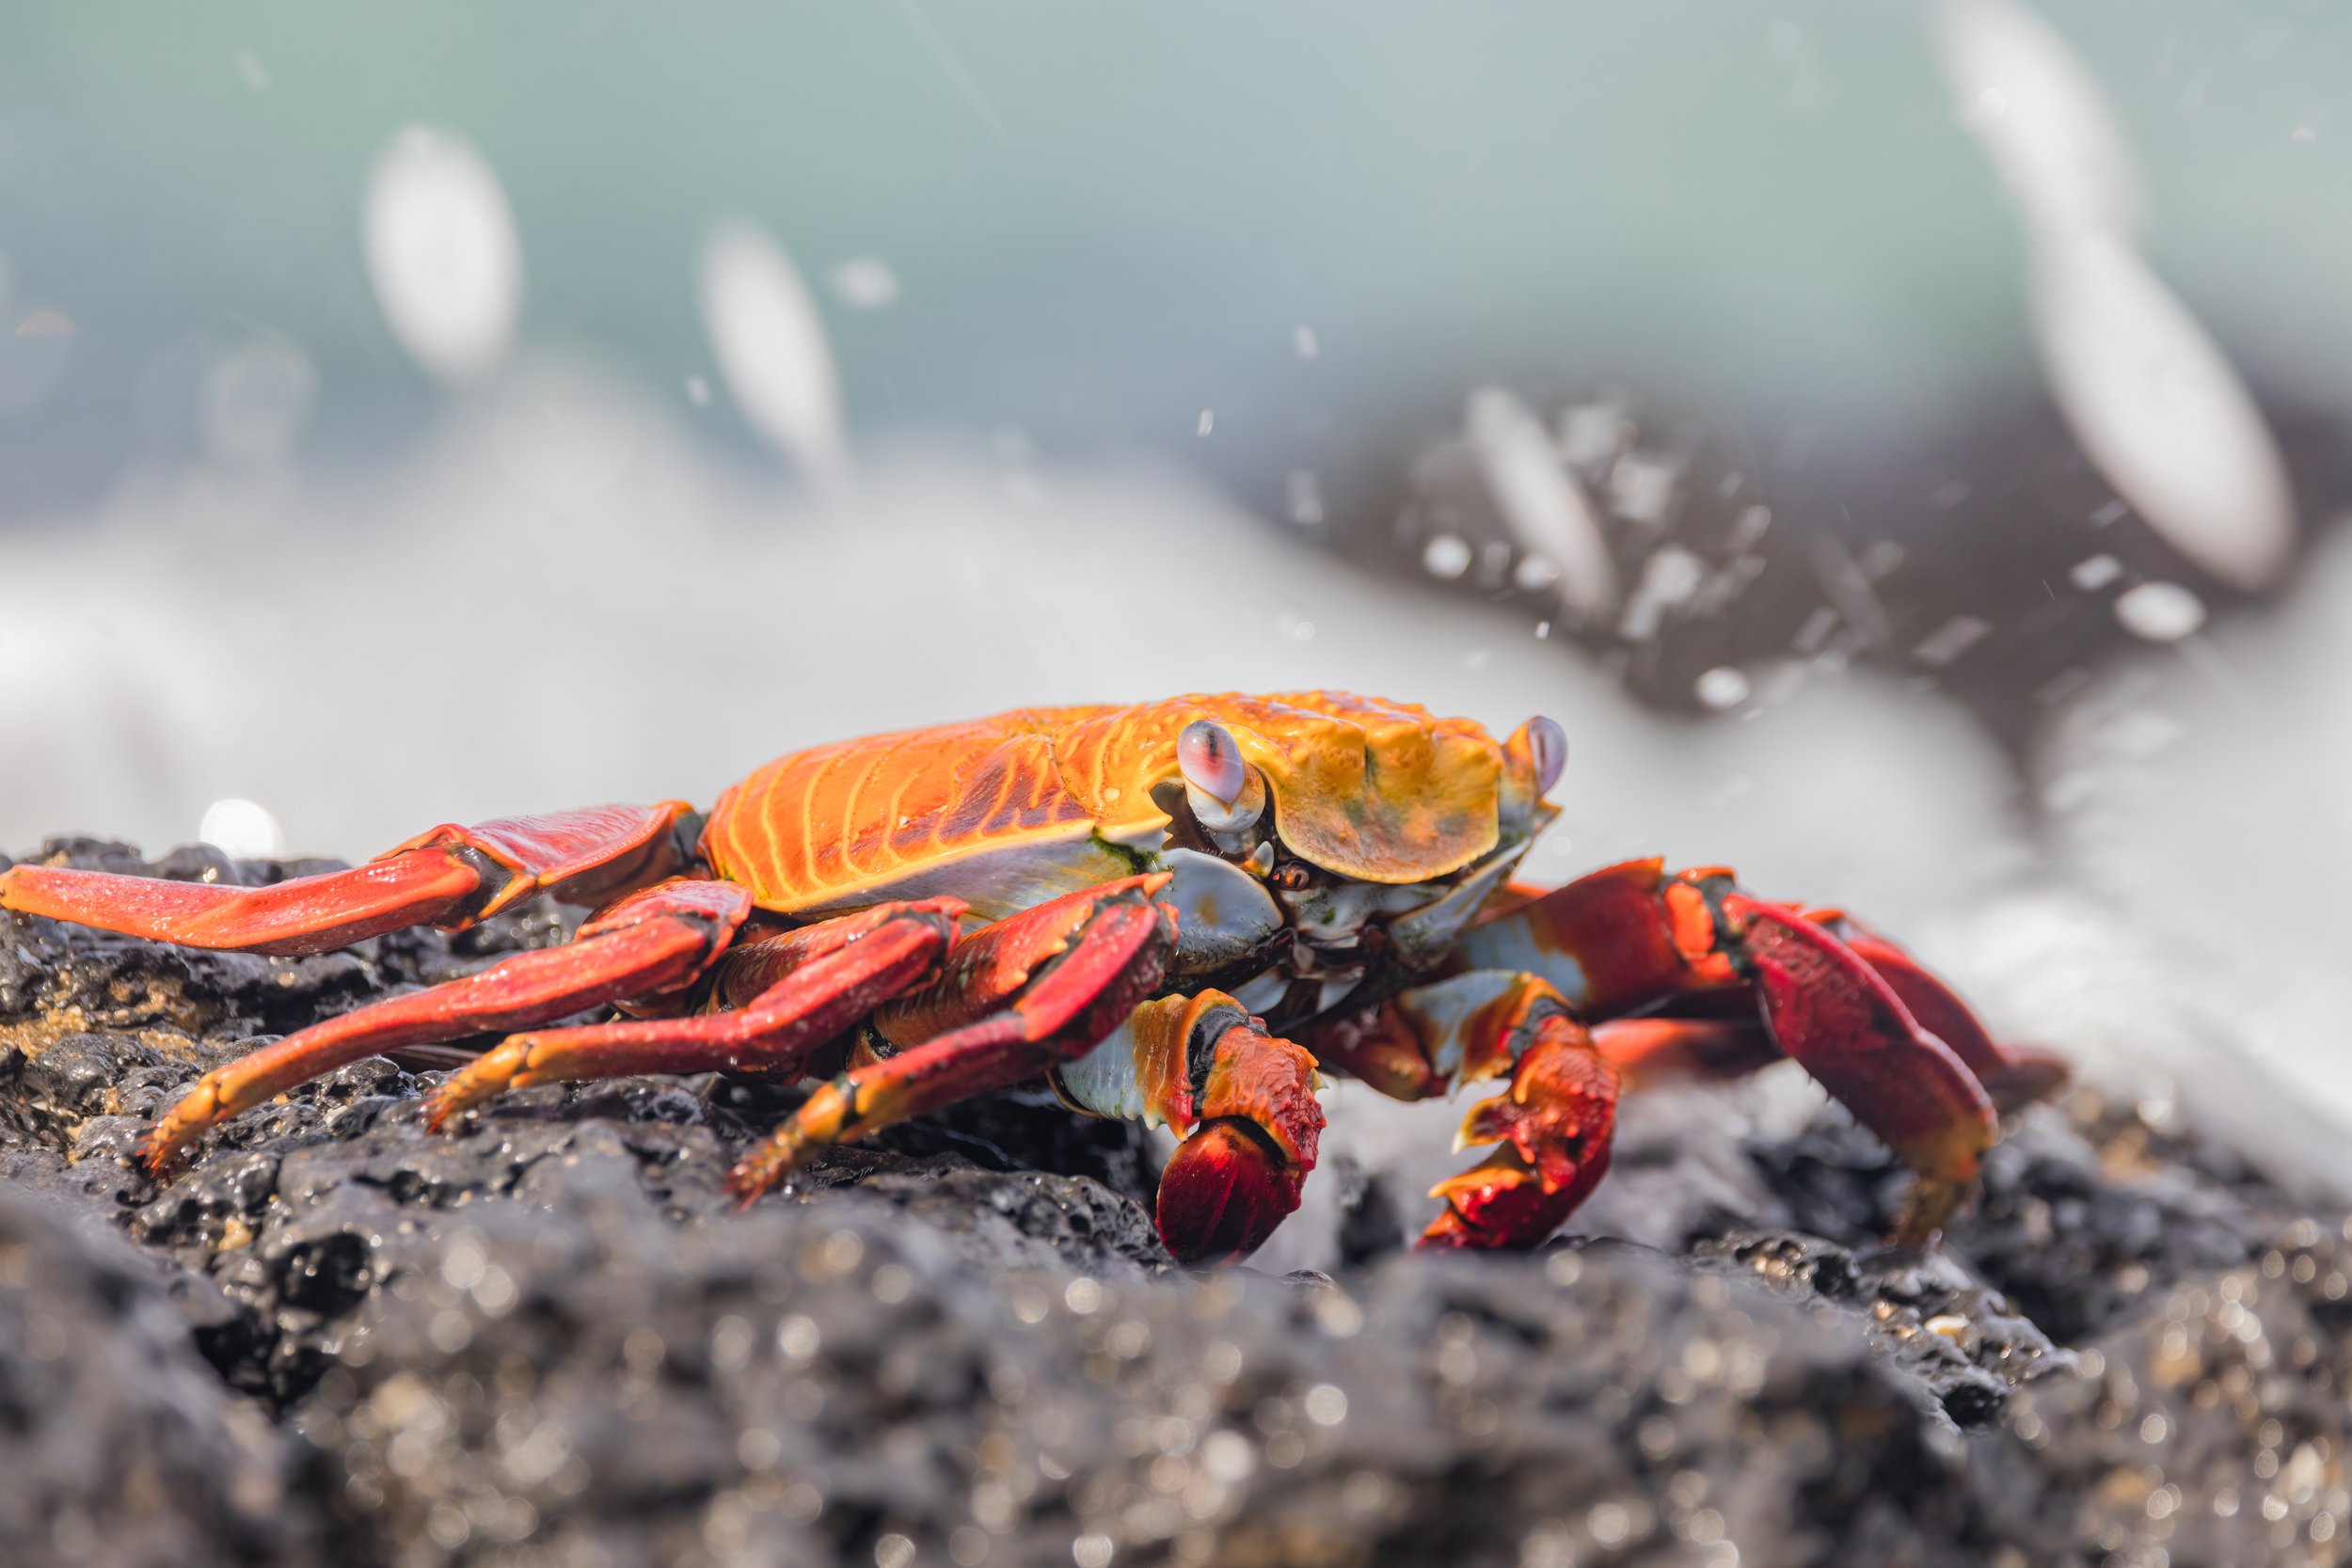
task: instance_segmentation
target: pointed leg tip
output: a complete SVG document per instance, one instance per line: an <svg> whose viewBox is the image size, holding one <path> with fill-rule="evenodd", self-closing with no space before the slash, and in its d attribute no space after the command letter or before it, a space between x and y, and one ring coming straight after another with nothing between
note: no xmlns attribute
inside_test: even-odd
<svg viewBox="0 0 2352 1568"><path fill-rule="evenodd" d="M722 1189L738 1213L746 1211L757 1200L765 1189L755 1181L746 1179L739 1167L723 1183Z"/></svg>
<svg viewBox="0 0 2352 1568"><path fill-rule="evenodd" d="M2005 1116L2055 1096L2073 1080L2073 1067L2063 1055L2043 1047L2010 1045L2003 1049L2010 1060L2005 1066L1983 1075L1985 1086L1996 1108Z"/></svg>
<svg viewBox="0 0 2352 1568"><path fill-rule="evenodd" d="M184 1142L170 1132L166 1124L160 1124L142 1138L134 1154L134 1160L138 1168L152 1180L159 1183L168 1180L175 1172Z"/></svg>
<svg viewBox="0 0 2352 1568"><path fill-rule="evenodd" d="M423 1106L423 1126L432 1134L454 1133L455 1126L479 1101L487 1097L473 1091L462 1069L452 1074L426 1095Z"/></svg>
<svg viewBox="0 0 2352 1568"><path fill-rule="evenodd" d="M1954 1214L1974 1191L1975 1181L1920 1176L1915 1180L1890 1240L1894 1244L1924 1250L1933 1248Z"/></svg>
<svg viewBox="0 0 2352 1568"><path fill-rule="evenodd" d="M141 1140L134 1156L137 1164L153 1181L166 1182L183 1166L188 1152L223 1116L219 1095L208 1078L202 1079L176 1104L165 1112Z"/></svg>
<svg viewBox="0 0 2352 1568"><path fill-rule="evenodd" d="M427 1132L441 1132L444 1127L507 1090L532 1082L528 1073L532 1050L540 1036L527 1032L509 1036L497 1046L449 1072L425 1097L424 1110Z"/></svg>
<svg viewBox="0 0 2352 1568"><path fill-rule="evenodd" d="M1181 1262L1196 1263L1241 1258L1260 1247L1298 1203L1298 1183L1281 1158L1255 1130L1237 1118L1211 1122L1198 1129L1171 1156L1159 1185L1155 1220L1164 1246Z"/></svg>
<svg viewBox="0 0 2352 1568"><path fill-rule="evenodd" d="M739 1211L746 1209L791 1177L800 1168L805 1157L806 1146L789 1136L788 1130L747 1155L734 1166L723 1183L723 1190L733 1198Z"/></svg>
<svg viewBox="0 0 2352 1568"><path fill-rule="evenodd" d="M746 1170L739 1165L723 1183L723 1189L738 1213L747 1212L762 1198L782 1185L786 1179L784 1175Z"/></svg>
<svg viewBox="0 0 2352 1568"><path fill-rule="evenodd" d="M723 1193L732 1200L739 1211L749 1207L766 1190L768 1183L747 1159L734 1166L721 1183Z"/></svg>

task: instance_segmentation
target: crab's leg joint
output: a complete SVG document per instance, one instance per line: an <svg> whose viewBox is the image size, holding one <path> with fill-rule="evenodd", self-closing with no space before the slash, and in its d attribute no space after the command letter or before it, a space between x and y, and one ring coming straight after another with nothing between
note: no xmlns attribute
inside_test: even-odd
<svg viewBox="0 0 2352 1568"><path fill-rule="evenodd" d="M1717 877L1727 886L1728 875L1712 871L1668 876L1661 860L1649 859L1605 868L1548 893L1513 886L1498 909L1463 934L1456 945L1456 963L1464 970L1503 970L1542 975L1587 1020L1620 1016L1671 996L1738 985L1742 977L1724 944L1724 923L1710 898Z"/></svg>
<svg viewBox="0 0 2352 1568"><path fill-rule="evenodd" d="M1629 1090L1662 1082L1736 1079L1779 1060L1784 1056L1767 1026L1751 1011L1748 1017L1645 1017L1603 1022L1593 1029L1595 1047L1617 1068L1622 1086Z"/></svg>

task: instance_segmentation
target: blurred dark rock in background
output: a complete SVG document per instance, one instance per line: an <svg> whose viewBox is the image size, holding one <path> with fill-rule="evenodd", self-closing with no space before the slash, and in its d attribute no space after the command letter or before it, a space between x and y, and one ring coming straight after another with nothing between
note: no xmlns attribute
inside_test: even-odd
<svg viewBox="0 0 2352 1568"><path fill-rule="evenodd" d="M1345 558L1436 591L1484 601L1526 634L1559 642L1562 657L1597 661L1644 705L1686 717L1729 716L1859 665L1891 673L1964 707L2013 758L2026 759L2049 715L2118 657L2195 633L2206 619L2258 610L2265 598L2208 573L2140 516L2092 467L2046 395L2007 396L1904 440L1687 404L1636 391L1472 391L1463 431L1440 435L1426 410L1373 443L1353 441L1337 468L1277 471L1273 453L1243 482L1248 500ZM1615 591L1603 609L1579 614L1569 563L1553 559L1525 499L1502 494L1479 450L1480 404L1499 399L1534 423L1565 486L1597 533ZM2284 394L2262 400L2311 543L2336 529L2352 491L2352 435L2338 413ZM2153 614L2118 600L2153 583Z"/></svg>

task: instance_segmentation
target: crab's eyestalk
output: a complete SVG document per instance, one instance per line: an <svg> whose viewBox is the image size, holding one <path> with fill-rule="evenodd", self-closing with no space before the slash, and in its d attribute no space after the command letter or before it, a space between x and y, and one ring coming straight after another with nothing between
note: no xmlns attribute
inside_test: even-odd
<svg viewBox="0 0 2352 1568"><path fill-rule="evenodd" d="M1187 800L1196 820L1211 833L1237 834L1254 825L1264 809L1266 794L1263 783L1243 758L1232 733L1211 720L1199 720L1187 725L1178 737L1177 754Z"/></svg>
<svg viewBox="0 0 2352 1568"><path fill-rule="evenodd" d="M1534 815L1536 807L1557 784L1564 771L1567 753L1566 738L1561 725L1545 716L1531 717L1504 743L1506 765L1502 807L1505 820L1522 824Z"/></svg>

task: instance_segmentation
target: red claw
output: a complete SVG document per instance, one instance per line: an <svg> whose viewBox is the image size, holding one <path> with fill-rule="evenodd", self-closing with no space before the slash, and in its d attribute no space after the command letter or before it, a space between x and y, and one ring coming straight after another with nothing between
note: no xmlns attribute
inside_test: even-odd
<svg viewBox="0 0 2352 1568"><path fill-rule="evenodd" d="M1554 1015L1538 1024L1538 1037L1520 1057L1507 1090L1473 1107L1461 1129L1463 1143L1501 1143L1487 1161L1439 1184L1431 1193L1448 1205L1422 1236L1419 1245L1478 1248L1523 1248L1539 1244L1563 1224L1604 1176L1609 1164L1618 1083L1615 1068L1593 1047L1583 1030L1564 1015Z"/></svg>
<svg viewBox="0 0 2352 1568"><path fill-rule="evenodd" d="M1182 1262L1243 1256L1256 1249L1298 1204L1304 1172L1284 1160L1258 1129L1245 1118L1233 1117L1204 1123L1179 1147L1163 1172L1158 1193L1156 1225L1165 1246Z"/></svg>
<svg viewBox="0 0 2352 1568"><path fill-rule="evenodd" d="M1834 910L1806 910L1806 917L1826 927L1877 972L1921 1026L1950 1047L1984 1085L1998 1110L2007 1114L2048 1097L2067 1082L2072 1072L2064 1058L2039 1046L2002 1045L1993 1040L1971 1010L1949 987L1901 948Z"/></svg>
<svg viewBox="0 0 2352 1568"><path fill-rule="evenodd" d="M1742 944L1753 966L1768 1022L1779 1045L1919 1174L1920 1180L1901 1237L1919 1242L1939 1227L1976 1176L1980 1157L1998 1136L1994 1106L1977 1077L1950 1046L1922 1027L1886 979L1856 952L1821 925L1790 910L1734 894L1724 898L1724 911L1742 927Z"/></svg>

